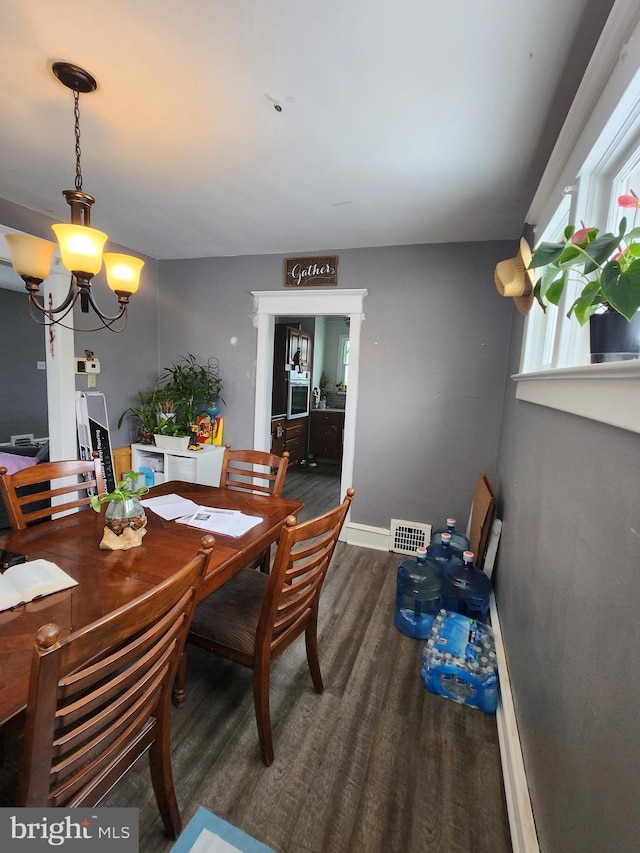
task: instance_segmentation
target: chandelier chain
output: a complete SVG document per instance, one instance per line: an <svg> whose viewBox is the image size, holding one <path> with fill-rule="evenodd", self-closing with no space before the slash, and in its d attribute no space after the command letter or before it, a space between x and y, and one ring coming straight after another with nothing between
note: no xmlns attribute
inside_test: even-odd
<svg viewBox="0 0 640 853"><path fill-rule="evenodd" d="M74 90L74 109L75 131L75 143L76 165L75 188L78 191L82 191L83 179L82 181L81 161L80 130L79 91Z"/></svg>

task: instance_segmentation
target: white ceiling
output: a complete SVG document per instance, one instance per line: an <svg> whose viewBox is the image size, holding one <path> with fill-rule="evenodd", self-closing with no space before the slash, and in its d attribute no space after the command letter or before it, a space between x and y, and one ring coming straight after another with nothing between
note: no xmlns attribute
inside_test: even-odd
<svg viewBox="0 0 640 853"><path fill-rule="evenodd" d="M119 243L159 259L336 250L355 247L516 238L578 80L565 66L567 56L582 69L611 0L193 0L0 0L0 197L68 221L68 208L60 192L74 186L73 95L50 74L51 61L66 60L82 66L98 78L98 92L80 96L84 190L97 198L91 222Z"/></svg>

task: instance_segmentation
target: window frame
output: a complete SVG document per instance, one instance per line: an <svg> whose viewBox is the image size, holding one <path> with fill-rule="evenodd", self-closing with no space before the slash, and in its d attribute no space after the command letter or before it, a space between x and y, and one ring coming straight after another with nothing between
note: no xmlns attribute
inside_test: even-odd
<svg viewBox="0 0 640 853"><path fill-rule="evenodd" d="M617 226L620 214L616 201L619 195L627 191L629 174L640 169L640 27L636 6L629 0L617 0L584 77L528 214L527 221L535 224L541 239L551 239L567 209L569 199L569 221L591 223L604 230ZM558 409L636 432L640 432L640 361L588 365L588 325L584 327L565 316L579 289L579 282L568 283L558 310L552 345L549 340L550 322L535 302L525 323L519 373L511 377L517 383L516 398ZM545 348L552 353L551 360L544 358Z"/></svg>

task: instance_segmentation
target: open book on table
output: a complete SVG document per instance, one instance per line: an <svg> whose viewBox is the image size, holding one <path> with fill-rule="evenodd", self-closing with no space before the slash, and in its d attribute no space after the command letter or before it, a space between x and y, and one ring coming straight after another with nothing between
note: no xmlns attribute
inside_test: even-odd
<svg viewBox="0 0 640 853"><path fill-rule="evenodd" d="M77 584L75 580L54 563L43 559L37 559L13 566L3 572L0 576L0 611L9 609L43 596L69 588Z"/></svg>

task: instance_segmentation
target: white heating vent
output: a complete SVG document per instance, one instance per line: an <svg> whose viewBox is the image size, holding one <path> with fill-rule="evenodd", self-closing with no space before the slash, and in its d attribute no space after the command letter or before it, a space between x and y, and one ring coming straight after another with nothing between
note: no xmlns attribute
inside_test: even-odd
<svg viewBox="0 0 640 853"><path fill-rule="evenodd" d="M428 547L431 536L431 525L423 523L395 519L391 519L390 538L389 550L397 553L414 554L417 547Z"/></svg>

